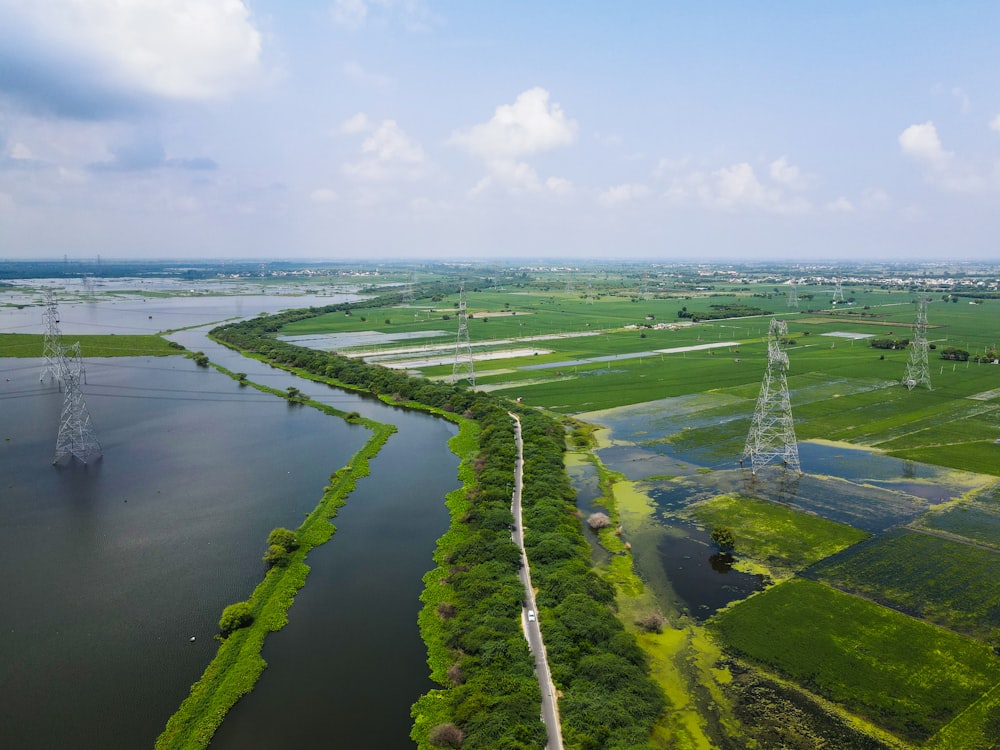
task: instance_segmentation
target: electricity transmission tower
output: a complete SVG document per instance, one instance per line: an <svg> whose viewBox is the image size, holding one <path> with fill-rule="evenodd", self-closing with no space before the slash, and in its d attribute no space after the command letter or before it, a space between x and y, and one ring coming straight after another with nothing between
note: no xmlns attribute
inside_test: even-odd
<svg viewBox="0 0 1000 750"><path fill-rule="evenodd" d="M460 295L458 316L459 322L454 364L451 380L453 384L465 378L471 386L475 387L475 380L473 360L468 325L467 307L464 280L460 287Z"/></svg>
<svg viewBox="0 0 1000 750"><path fill-rule="evenodd" d="M789 365L788 355L782 347L787 335L787 326L784 320L772 319L769 330L767 366L740 464L746 459L750 460L752 474L756 474L759 469L779 459L787 468L801 473L797 443L791 409L786 375Z"/></svg>
<svg viewBox="0 0 1000 750"><path fill-rule="evenodd" d="M45 327L43 350L43 355L45 362L40 378L40 382L44 382L47 377L51 377L54 381L59 382L61 373L61 360L63 355L57 303L54 291L48 288L44 295L46 309L43 315Z"/></svg>
<svg viewBox="0 0 1000 750"><path fill-rule="evenodd" d="M924 385L928 390L932 390L929 373L927 331L927 315L926 308L928 301L927 296L919 296L918 301L918 308L917 317L913 327L913 339L910 345L909 358L902 383L910 390L919 385Z"/></svg>
<svg viewBox="0 0 1000 750"><path fill-rule="evenodd" d="M585 296L585 300L586 304L594 304L594 296L593 287L591 281L588 279L586 291Z"/></svg>
<svg viewBox="0 0 1000 750"><path fill-rule="evenodd" d="M100 458L102 454L102 449L90 420L90 416L80 389L80 383L86 379L81 355L79 341L71 347L65 350L61 359L62 378L65 384L65 393L56 445L54 464L65 458L75 458L85 464L90 460Z"/></svg>
<svg viewBox="0 0 1000 750"><path fill-rule="evenodd" d="M838 275L836 279L836 284L835 289L833 293L832 301L835 305L837 302L842 303L845 301L843 293L842 284L842 278Z"/></svg>
<svg viewBox="0 0 1000 750"><path fill-rule="evenodd" d="M789 288L788 298L787 305L790 308L798 308L799 299L797 293L797 287L796 282L792 281Z"/></svg>
<svg viewBox="0 0 1000 750"><path fill-rule="evenodd" d="M407 274L404 287L403 298L403 302L413 302L415 298L414 289L414 275L411 269Z"/></svg>
<svg viewBox="0 0 1000 750"><path fill-rule="evenodd" d="M573 282L572 269L569 270L566 282L565 291L567 294L571 294L573 292L574 286Z"/></svg>

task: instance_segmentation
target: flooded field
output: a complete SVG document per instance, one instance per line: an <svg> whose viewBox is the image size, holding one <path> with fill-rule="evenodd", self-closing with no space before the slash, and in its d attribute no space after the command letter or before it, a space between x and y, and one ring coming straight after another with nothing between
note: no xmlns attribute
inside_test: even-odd
<svg viewBox="0 0 1000 750"><path fill-rule="evenodd" d="M739 466L752 400L712 392L578 415L582 419L602 426L597 454L606 468L624 475L632 489L648 498L648 512L632 514L624 536L632 544L639 574L648 581L659 581L658 590L671 606L700 619L762 587L761 577L739 572L723 557L706 532L691 525L684 513L693 504L726 494L760 498L874 534L911 521L935 505L957 498L982 485L984 477L884 455L872 450L824 441L799 442L802 475L770 467L755 475ZM728 435L723 442L709 445L685 441L682 437L707 428ZM570 473L579 490L584 490L586 478L577 471Z"/></svg>

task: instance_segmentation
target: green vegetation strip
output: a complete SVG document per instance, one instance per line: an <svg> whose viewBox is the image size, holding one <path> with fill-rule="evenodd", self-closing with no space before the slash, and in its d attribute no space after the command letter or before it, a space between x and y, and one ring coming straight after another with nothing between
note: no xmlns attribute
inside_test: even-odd
<svg viewBox="0 0 1000 750"><path fill-rule="evenodd" d="M335 471L319 503L296 531L299 547L290 554L287 567L272 567L248 600L254 617L252 624L236 631L222 641L216 655L178 710L168 721L155 746L159 750L192 750L205 748L228 711L240 697L252 689L266 665L260 654L267 634L281 629L287 622L287 612L297 592L304 584L310 567L304 562L308 551L330 539L337 528L330 522L355 487L358 479L368 475L370 459L376 455L396 427L354 416L351 421L365 424L375 433L347 466ZM308 403L329 413L342 414L338 410L309 400ZM255 388L287 397L286 393L251 383Z"/></svg>
<svg viewBox="0 0 1000 750"><path fill-rule="evenodd" d="M896 529L867 544L860 545L840 556L826 560L811 570L809 575L844 590L867 597L891 607L914 614L937 624L974 636L1000 643L1000 552L931 534Z"/></svg>
<svg viewBox="0 0 1000 750"><path fill-rule="evenodd" d="M940 513L932 513L923 517L922 524L926 528L938 530L962 537L996 548L1000 548L1000 511L975 504L964 503Z"/></svg>
<svg viewBox="0 0 1000 750"><path fill-rule="evenodd" d="M165 356L179 353L184 349L157 335L64 335L64 343L79 341L83 357ZM38 358L43 356L44 336L40 334L20 334L0 333L0 357Z"/></svg>
<svg viewBox="0 0 1000 750"><path fill-rule="evenodd" d="M788 677L820 695L838 703L907 740L923 742L1000 681L1000 661L986 645L812 581L794 579L756 595L717 616L710 624L729 650Z"/></svg>
<svg viewBox="0 0 1000 750"><path fill-rule="evenodd" d="M727 526L733 529L736 541L735 550L740 557L745 556L772 569L798 570L867 538L869 534L849 526L769 502L739 496L724 495L690 506L689 513L700 523L709 528L713 526Z"/></svg>

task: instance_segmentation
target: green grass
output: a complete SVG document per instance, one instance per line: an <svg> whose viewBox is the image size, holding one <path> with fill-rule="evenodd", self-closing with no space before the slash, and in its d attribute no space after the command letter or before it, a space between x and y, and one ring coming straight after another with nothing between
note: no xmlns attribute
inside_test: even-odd
<svg viewBox="0 0 1000 750"><path fill-rule="evenodd" d="M87 357L158 356L177 354L182 351L172 347L167 340L155 335L112 335L91 335L73 336L67 335L63 337L64 344L71 345L79 340L82 356ZM0 357L26 357L37 358L43 356L44 336L40 334L20 334L0 333Z"/></svg>
<svg viewBox="0 0 1000 750"><path fill-rule="evenodd" d="M797 570L846 548L868 537L867 533L851 527L773 503L739 496L723 495L689 506L688 512L707 529L719 524L733 528L736 539L735 553L741 557L745 556L770 568Z"/></svg>
<svg viewBox="0 0 1000 750"><path fill-rule="evenodd" d="M975 504L963 503L938 513L927 514L921 520L924 527L942 531L972 540L976 542L1000 549L1000 511Z"/></svg>
<svg viewBox="0 0 1000 750"><path fill-rule="evenodd" d="M897 529L815 566L808 575L850 592L859 594L891 607L910 613L942 626L971 635L996 641L1000 638L1000 552L929 534Z"/></svg>
<svg viewBox="0 0 1000 750"><path fill-rule="evenodd" d="M910 741L923 742L1000 681L1000 661L984 644L811 581L795 578L756 595L717 616L710 624L729 650L793 680L816 693Z"/></svg>

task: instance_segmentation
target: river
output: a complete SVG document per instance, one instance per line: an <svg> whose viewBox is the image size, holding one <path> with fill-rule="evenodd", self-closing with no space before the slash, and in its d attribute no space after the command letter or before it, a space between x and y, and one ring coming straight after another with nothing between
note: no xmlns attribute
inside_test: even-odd
<svg viewBox="0 0 1000 750"><path fill-rule="evenodd" d="M330 473L348 462L370 432L254 390L181 357L87 360L86 401L104 449L103 459L88 466L51 466L62 396L54 388L39 383L40 360L0 359L0 542L5 574L0 580L0 745L8 748L148 748L213 655L219 614L224 605L247 597L263 573L264 541L273 526L295 527L318 500ZM229 367L282 390L292 384L312 396L399 427L337 517L338 534L308 557L313 571L289 614L290 625L268 639L263 656L270 663L255 693L241 701L226 721L212 747L293 743L312 746L334 739L349 746L409 747L410 705L428 686L426 654L416 626L422 573L431 568L434 541L448 527L443 495L457 486L457 460L446 447L455 428L445 421L302 380L211 344L199 329L172 337ZM150 313L116 317L96 302L85 317L76 305L60 311L67 334L141 326ZM193 319L196 313L187 301L172 311L169 300L157 300L154 316ZM201 321L228 312L213 304ZM26 321L23 310L3 322Z"/></svg>

